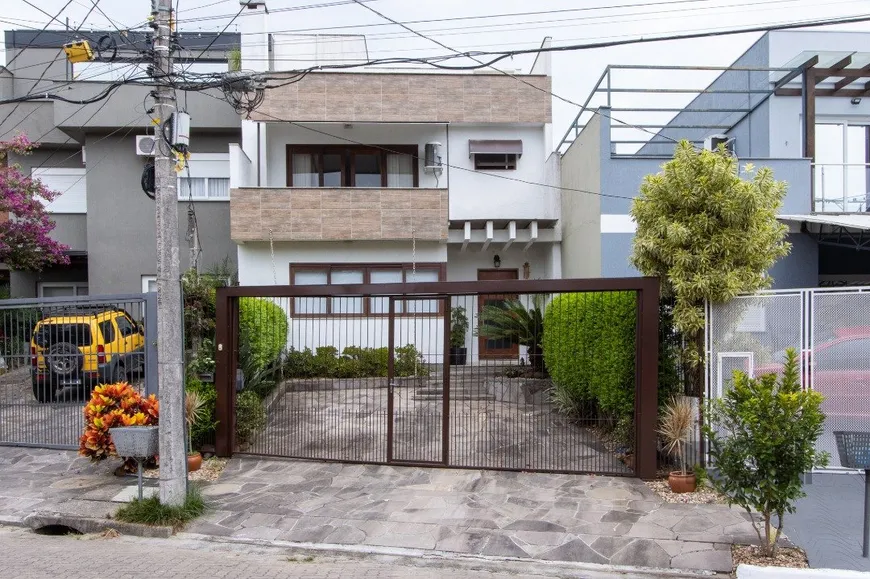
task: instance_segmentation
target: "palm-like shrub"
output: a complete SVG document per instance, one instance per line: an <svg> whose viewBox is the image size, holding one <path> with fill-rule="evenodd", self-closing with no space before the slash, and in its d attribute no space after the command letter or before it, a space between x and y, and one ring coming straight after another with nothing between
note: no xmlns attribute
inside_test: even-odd
<svg viewBox="0 0 870 579"><path fill-rule="evenodd" d="M531 297L531 307L527 308L520 299L511 299L497 305L493 304L484 305L479 315L479 326L477 332L479 336L489 340L506 340L515 345L524 346L528 349L529 361L535 371L544 371L543 349L542 345L544 334L544 308L545 296L537 294Z"/></svg>

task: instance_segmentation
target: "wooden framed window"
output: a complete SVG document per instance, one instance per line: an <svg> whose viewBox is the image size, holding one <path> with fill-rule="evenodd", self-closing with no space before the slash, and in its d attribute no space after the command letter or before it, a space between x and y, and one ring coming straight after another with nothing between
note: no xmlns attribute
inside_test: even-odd
<svg viewBox="0 0 870 579"><path fill-rule="evenodd" d="M290 266L290 285L315 285L334 286L345 285L437 282L446 280L446 263L420 263L415 267L411 264L401 263L365 264L343 263L339 264L294 264ZM363 295L362 296L308 297L294 298L291 305L292 314L296 316L387 316L389 312L389 297ZM415 300L396 303L396 314L413 315L443 315L443 307L440 300Z"/></svg>
<svg viewBox="0 0 870 579"><path fill-rule="evenodd" d="M322 187L386 188L391 187L414 188L419 186L418 146L414 145L386 145L377 147L330 145L319 146L301 145L287 145L287 186L292 187L305 187L309 188Z"/></svg>

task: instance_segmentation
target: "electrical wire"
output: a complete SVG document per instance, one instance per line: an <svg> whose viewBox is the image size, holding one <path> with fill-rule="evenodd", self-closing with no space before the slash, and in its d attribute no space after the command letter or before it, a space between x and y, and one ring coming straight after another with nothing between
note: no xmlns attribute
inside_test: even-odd
<svg viewBox="0 0 870 579"><path fill-rule="evenodd" d="M40 75L38 80L33 83L30 90L33 90L41 81L50 68L50 64L45 67ZM0 122L1 127L18 109L20 104L16 104L8 114ZM28 44L28 46L32 45L39 36L46 31L51 22L50 20L44 29L35 35ZM72 0L68 0L68 1L57 15L52 17L49 13L49 15L53 20L57 20L57 17L68 7ZM7 63L7 67L21 54L28 48L24 47ZM87 14L81 25L92 12L93 8ZM28 5L34 6L28 1L30 0L24 0ZM35 6L33 7L36 8L42 12L48 14ZM96 0L97 4L100 0Z"/></svg>

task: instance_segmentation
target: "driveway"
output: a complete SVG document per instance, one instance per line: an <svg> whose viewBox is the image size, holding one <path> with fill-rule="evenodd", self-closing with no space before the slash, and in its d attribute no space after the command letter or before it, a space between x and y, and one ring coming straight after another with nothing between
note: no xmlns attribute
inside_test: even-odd
<svg viewBox="0 0 870 579"><path fill-rule="evenodd" d="M69 392L64 392L61 401L45 404L37 402L33 396L28 367L16 369L0 376L0 444L29 444L47 447L78 448L79 442L84 426L83 408L84 402L80 395L74 396Z"/></svg>
<svg viewBox="0 0 870 579"><path fill-rule="evenodd" d="M862 541L864 506L864 473L853 474L815 473L812 477L812 483L804 485L803 489L807 496L797 502L797 513L786 516L785 531L791 540L806 550L810 565L815 568L831 568L870 571L870 559L862 558Z"/></svg>

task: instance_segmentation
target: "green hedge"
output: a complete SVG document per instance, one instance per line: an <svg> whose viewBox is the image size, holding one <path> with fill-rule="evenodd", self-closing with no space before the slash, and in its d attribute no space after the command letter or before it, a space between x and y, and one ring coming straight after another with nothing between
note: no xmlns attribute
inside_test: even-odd
<svg viewBox="0 0 870 579"><path fill-rule="evenodd" d="M562 407L571 406L575 409L595 403L600 415L616 420L632 417L634 404L636 309L635 292L589 292L557 295L547 307L545 314L543 344L545 364L554 383L556 397Z"/></svg>
<svg viewBox="0 0 870 579"><path fill-rule="evenodd" d="M340 356L337 349L331 346L317 347L314 352L307 348L301 351L292 349L288 352L284 365L284 376L288 378L310 378L314 377L339 378L386 377L387 375L389 353L388 348L363 348L355 346L345 347ZM421 353L411 344L395 348L394 374L399 377L428 375L428 368L424 363Z"/></svg>
<svg viewBox="0 0 870 579"><path fill-rule="evenodd" d="M264 368L280 357L287 344L288 330L288 317L282 308L270 300L259 298L241 298L239 304L239 318L240 340L249 346L253 365L258 369Z"/></svg>

